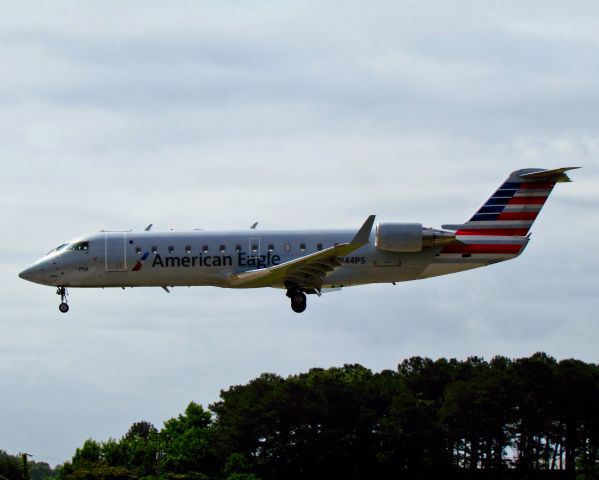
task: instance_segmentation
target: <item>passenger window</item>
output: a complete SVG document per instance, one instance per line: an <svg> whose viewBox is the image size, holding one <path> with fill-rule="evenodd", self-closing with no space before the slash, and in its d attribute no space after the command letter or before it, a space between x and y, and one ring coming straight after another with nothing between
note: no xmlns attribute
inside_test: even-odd
<svg viewBox="0 0 599 480"><path fill-rule="evenodd" d="M236 245L235 249L236 253L240 253L241 251L241 245Z"/></svg>
<svg viewBox="0 0 599 480"><path fill-rule="evenodd" d="M220 251L220 253L224 253L226 252L226 248L225 245L220 245L219 249Z"/></svg>
<svg viewBox="0 0 599 480"><path fill-rule="evenodd" d="M175 249L174 246L169 246L168 249L169 254L173 254Z"/></svg>
<svg viewBox="0 0 599 480"><path fill-rule="evenodd" d="M152 246L151 249L151 253L156 254L157 252L157 246Z"/></svg>
<svg viewBox="0 0 599 480"><path fill-rule="evenodd" d="M252 253L256 253L258 252L258 248L257 244L253 244L252 243L251 248Z"/></svg>
<svg viewBox="0 0 599 480"><path fill-rule="evenodd" d="M192 253L192 247L190 245L186 245L185 248L185 252L189 254Z"/></svg>
<svg viewBox="0 0 599 480"><path fill-rule="evenodd" d="M305 243L301 243L300 246L300 251L302 251L302 252L306 250L306 246Z"/></svg>
<svg viewBox="0 0 599 480"><path fill-rule="evenodd" d="M291 244L287 243L284 246L285 253L286 252L291 252Z"/></svg>
<svg viewBox="0 0 599 480"><path fill-rule="evenodd" d="M273 252L274 250L274 246L273 244L269 244L268 246L268 250L269 252Z"/></svg>
<svg viewBox="0 0 599 480"><path fill-rule="evenodd" d="M141 248L142 247L136 247L135 249L135 253L138 255L140 255L142 251Z"/></svg>
<svg viewBox="0 0 599 480"><path fill-rule="evenodd" d="M322 243L318 243L317 246L317 250L320 251L323 249L323 245Z"/></svg>
<svg viewBox="0 0 599 480"><path fill-rule="evenodd" d="M209 248L208 245L204 245L202 248L203 253L205 254L209 252Z"/></svg>

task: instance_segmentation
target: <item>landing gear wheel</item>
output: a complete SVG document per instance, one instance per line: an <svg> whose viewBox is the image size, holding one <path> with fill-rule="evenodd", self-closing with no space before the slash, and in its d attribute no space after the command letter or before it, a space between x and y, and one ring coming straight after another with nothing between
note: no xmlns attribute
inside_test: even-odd
<svg viewBox="0 0 599 480"><path fill-rule="evenodd" d="M61 296L61 302L59 308L60 312L64 313L68 312L69 308L67 301L67 299L68 293L66 288L64 287L58 286L57 289L56 294Z"/></svg>
<svg viewBox="0 0 599 480"><path fill-rule="evenodd" d="M297 313L301 313L305 311L307 306L307 302L306 295L302 292L298 291L294 292L292 296L290 296L291 300L291 307L293 311Z"/></svg>

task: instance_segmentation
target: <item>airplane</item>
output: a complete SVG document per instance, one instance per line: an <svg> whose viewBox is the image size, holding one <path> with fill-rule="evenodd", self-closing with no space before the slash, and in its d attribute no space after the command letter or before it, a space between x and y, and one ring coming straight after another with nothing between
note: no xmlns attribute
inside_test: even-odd
<svg viewBox="0 0 599 480"><path fill-rule="evenodd" d="M151 224L143 231L105 231L76 238L57 247L19 274L24 280L56 287L61 300L59 311L68 312L67 288L144 287L161 287L169 293L168 287L183 286L214 286L228 288L250 288L273 287L285 290L294 312L302 313L307 307L307 294L316 294L351 286L375 283L393 283L428 278L478 268L518 257L524 250L530 240L530 229L556 183L571 181L566 172L581 167L566 167L554 169L528 168L514 171L466 223L442 225L442 229L426 228L420 223L378 223L373 231L375 215L370 215L357 231L345 229L258 230L255 223L250 229L225 231L154 231Z"/></svg>

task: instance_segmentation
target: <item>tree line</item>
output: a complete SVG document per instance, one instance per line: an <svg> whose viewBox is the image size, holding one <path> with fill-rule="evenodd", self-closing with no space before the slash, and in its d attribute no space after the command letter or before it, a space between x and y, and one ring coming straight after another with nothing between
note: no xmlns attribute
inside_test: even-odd
<svg viewBox="0 0 599 480"><path fill-rule="evenodd" d="M274 374L264 374L244 385L233 386L221 392L220 400L206 408L192 402L181 415L166 421L160 431L148 422L136 422L122 438L103 441L87 440L59 470L58 479L70 480L98 478L113 479L139 478L257 480L324 478L361 479L365 478L402 479L468 478L519 479L536 478L599 479L599 366L572 359L558 361L540 352L530 357L513 360L498 356L489 361L474 356L464 361L415 357L403 361L394 369L375 373L359 364L327 369L318 368L285 378Z"/></svg>
<svg viewBox="0 0 599 480"><path fill-rule="evenodd" d="M56 473L46 462L38 462L24 459L22 455L18 456L9 454L5 451L0 449L0 479L17 480L49 480L55 478Z"/></svg>

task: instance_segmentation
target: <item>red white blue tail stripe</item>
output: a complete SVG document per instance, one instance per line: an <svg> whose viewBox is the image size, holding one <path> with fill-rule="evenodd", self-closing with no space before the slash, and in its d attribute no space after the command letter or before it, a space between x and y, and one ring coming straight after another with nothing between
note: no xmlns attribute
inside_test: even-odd
<svg viewBox="0 0 599 480"><path fill-rule="evenodd" d="M526 169L513 172L508 178L465 224L455 226L456 238L461 242L448 245L441 251L442 256L457 256L500 260L514 257L522 252L528 241L527 235L542 208L557 182L571 181L565 173L570 167L552 170Z"/></svg>
<svg viewBox="0 0 599 480"><path fill-rule="evenodd" d="M556 182L547 182L505 181L477 212L455 234L460 235L526 236L554 187Z"/></svg>

